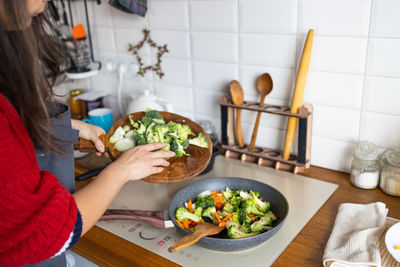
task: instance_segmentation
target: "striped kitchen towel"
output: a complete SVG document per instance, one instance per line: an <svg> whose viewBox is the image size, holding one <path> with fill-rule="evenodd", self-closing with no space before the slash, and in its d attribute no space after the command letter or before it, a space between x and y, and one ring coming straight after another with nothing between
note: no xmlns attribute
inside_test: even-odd
<svg viewBox="0 0 400 267"><path fill-rule="evenodd" d="M114 7L118 9L127 13L130 13L139 15L143 17L145 16L147 9L147 0L109 0L109 4Z"/></svg>
<svg viewBox="0 0 400 267"><path fill-rule="evenodd" d="M342 267L346 266L369 267L381 267L381 259L379 249L379 238L385 229L386 216L388 211L385 204L381 202L366 204L342 203L339 207L332 232L325 248L323 259L323 265L326 267Z"/></svg>

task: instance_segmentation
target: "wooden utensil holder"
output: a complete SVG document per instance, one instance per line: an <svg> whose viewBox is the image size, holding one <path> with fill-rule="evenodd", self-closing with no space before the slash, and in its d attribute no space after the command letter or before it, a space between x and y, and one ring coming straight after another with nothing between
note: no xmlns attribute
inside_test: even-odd
<svg viewBox="0 0 400 267"><path fill-rule="evenodd" d="M257 102L245 102L241 105L234 105L229 96L222 96L220 100L221 113L222 147L226 157L239 159L243 161L255 163L261 166L268 166L276 169L288 171L295 173L304 172L310 167L311 142L312 130L312 120L313 106L308 104L301 107L298 114L289 113L290 107L286 107L274 105L265 105L261 108ZM282 159L282 150L272 149L256 146L253 152L249 152L247 143L244 147L240 147L235 141L234 114L234 109L241 109L273 114L281 116L295 117L299 119L298 128L298 152L296 156L291 154L288 160Z"/></svg>

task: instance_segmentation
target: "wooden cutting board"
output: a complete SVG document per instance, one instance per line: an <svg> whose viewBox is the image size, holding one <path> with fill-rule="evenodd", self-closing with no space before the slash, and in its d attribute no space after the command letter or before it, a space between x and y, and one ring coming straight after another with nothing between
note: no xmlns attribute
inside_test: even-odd
<svg viewBox="0 0 400 267"><path fill-rule="evenodd" d="M196 123L186 118L176 114L167 112L159 112L162 116L165 122L173 121L176 122L189 125L196 136L200 133L204 134L208 140L209 146L208 148L203 148L191 145L185 150L190 156L185 156L178 158L174 157L169 159L170 165L161 172L147 177L142 180L152 183L158 183L163 184L176 183L188 180L198 175L207 167L212 155L212 143L207 133ZM114 149L112 144L109 143L109 138L113 135L115 130L120 126L129 125L133 129L130 123L129 116L125 116L114 123L107 134L100 137L110 155L113 160L117 159L122 153ZM97 151L93 143L83 139L79 139L79 152L95 152ZM143 112L131 113L134 121L140 120L146 114Z"/></svg>

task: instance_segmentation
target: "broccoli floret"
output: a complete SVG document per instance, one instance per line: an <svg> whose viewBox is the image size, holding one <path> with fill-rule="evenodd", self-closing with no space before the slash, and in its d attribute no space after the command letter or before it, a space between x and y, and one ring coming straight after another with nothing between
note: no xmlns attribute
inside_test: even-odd
<svg viewBox="0 0 400 267"><path fill-rule="evenodd" d="M208 195L202 198L200 197L197 197L196 202L196 207L200 207L204 210L209 207L215 206L215 202L213 198L210 196Z"/></svg>
<svg viewBox="0 0 400 267"><path fill-rule="evenodd" d="M154 121L150 118L146 116L145 116L143 117L142 117L140 121L147 127Z"/></svg>
<svg viewBox="0 0 400 267"><path fill-rule="evenodd" d="M221 192L225 199L227 200L231 198L232 198L233 195L231 190L227 187L226 188L226 189L222 191Z"/></svg>
<svg viewBox="0 0 400 267"><path fill-rule="evenodd" d="M136 132L140 134L144 134L146 130L146 126L140 121L138 121L138 123L139 127L137 128Z"/></svg>
<svg viewBox="0 0 400 267"><path fill-rule="evenodd" d="M250 191L250 195L251 195L253 200L254 200L255 205L257 208L261 213L265 213L269 210L270 206L270 204L267 200L266 202L260 200L259 197L260 194L257 192Z"/></svg>
<svg viewBox="0 0 400 267"><path fill-rule="evenodd" d="M144 135L144 134L137 133L133 135L133 139L136 145L144 145L148 143Z"/></svg>
<svg viewBox="0 0 400 267"><path fill-rule="evenodd" d="M248 216L244 210L242 209L240 209L238 213L238 216L239 224L248 223L250 223L252 219L249 217Z"/></svg>
<svg viewBox="0 0 400 267"><path fill-rule="evenodd" d="M182 144L183 149L185 149L189 146L189 142L188 139L184 139L186 140L180 140L181 146Z"/></svg>
<svg viewBox="0 0 400 267"><path fill-rule="evenodd" d="M252 195L253 195L258 198L260 197L260 193L255 191L250 190L249 194Z"/></svg>
<svg viewBox="0 0 400 267"><path fill-rule="evenodd" d="M189 139L189 143L193 145L205 148L208 148L209 146L207 139L202 133L198 133L200 134L195 138L191 139Z"/></svg>
<svg viewBox="0 0 400 267"><path fill-rule="evenodd" d="M250 199L245 200L242 206L242 208L248 216L250 214L260 215L260 216L264 215L264 212L263 212L258 209L257 202L252 198Z"/></svg>
<svg viewBox="0 0 400 267"><path fill-rule="evenodd" d="M190 212L189 210L183 207L179 207L176 211L175 215L178 221L189 220L196 221L194 222L199 222L201 219L201 217L191 213Z"/></svg>
<svg viewBox="0 0 400 267"><path fill-rule="evenodd" d="M188 136L193 134L193 133L189 125L183 124L177 124L177 133L178 137L182 140L186 140L188 137Z"/></svg>
<svg viewBox="0 0 400 267"><path fill-rule="evenodd" d="M259 233L254 233L252 232L248 233L241 231L242 230L235 225L231 225L228 230L227 236L231 239L236 239L250 237L258 234Z"/></svg>
<svg viewBox="0 0 400 267"><path fill-rule="evenodd" d="M235 210L233 206L229 203L225 203L225 204L222 211L224 216L225 216L234 212Z"/></svg>
<svg viewBox="0 0 400 267"><path fill-rule="evenodd" d="M163 120L163 118L159 113L157 110L146 109L145 113L147 117L152 118L150 119Z"/></svg>
<svg viewBox="0 0 400 267"><path fill-rule="evenodd" d="M156 134L158 136L158 140L160 140L160 142L166 143L170 143L169 142L165 142L165 135L168 131L168 126L165 124L156 124L153 129L153 130Z"/></svg>
<svg viewBox="0 0 400 267"><path fill-rule="evenodd" d="M195 215L201 217L203 209L202 207L197 207L194 212Z"/></svg>
<svg viewBox="0 0 400 267"><path fill-rule="evenodd" d="M240 207L241 203L241 198L239 196L235 196L228 200L228 201L234 208L236 210Z"/></svg>
<svg viewBox="0 0 400 267"><path fill-rule="evenodd" d="M251 232L257 233L261 233L266 231L267 230L264 226L262 222L258 221L257 221L252 224L251 225Z"/></svg>
<svg viewBox="0 0 400 267"><path fill-rule="evenodd" d="M205 216L205 218L209 218L214 224L217 224L217 219L216 219L214 214L216 211L216 210L215 206L211 206L213 207L209 207L205 209L202 215L203 219Z"/></svg>
<svg viewBox="0 0 400 267"><path fill-rule="evenodd" d="M269 226L273 225L273 224L277 219L275 215L270 211L269 211L266 213L261 217L260 218L259 222L263 224L264 226L268 225Z"/></svg>
<svg viewBox="0 0 400 267"><path fill-rule="evenodd" d="M190 155L185 152L183 147L181 143L176 139L174 139L171 143L170 147L171 151L175 152L175 157L181 157L185 155Z"/></svg>

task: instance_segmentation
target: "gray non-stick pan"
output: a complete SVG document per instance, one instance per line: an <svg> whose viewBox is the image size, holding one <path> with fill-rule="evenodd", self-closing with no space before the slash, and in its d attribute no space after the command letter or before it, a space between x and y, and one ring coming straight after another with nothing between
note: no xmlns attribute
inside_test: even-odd
<svg viewBox="0 0 400 267"><path fill-rule="evenodd" d="M223 190L227 187L233 190L258 191L265 201L269 201L271 205L271 209L274 214L278 215L278 219L273 229L258 235L246 238L238 239L229 239L225 237L215 236L201 238L196 244L209 249L224 251L231 251L247 249L258 245L269 239L277 233L282 226L287 216L289 207L286 199L283 194L274 188L266 184L253 180L242 178L223 178L214 178L200 181L190 185L182 189L174 196L169 204L168 211L145 211L123 210L107 210L101 220L120 219L128 219L147 222L158 228L176 227L179 232L184 236L192 233L180 227L175 220L175 212L177 208L182 207L190 199L194 200L199 193L208 190Z"/></svg>

